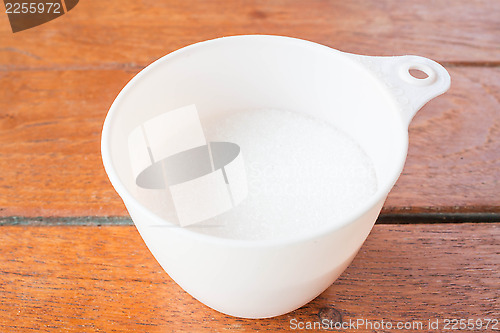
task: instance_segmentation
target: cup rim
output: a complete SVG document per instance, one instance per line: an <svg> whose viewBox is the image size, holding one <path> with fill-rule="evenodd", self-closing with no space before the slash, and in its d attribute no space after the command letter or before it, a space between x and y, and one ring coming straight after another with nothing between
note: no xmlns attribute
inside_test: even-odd
<svg viewBox="0 0 500 333"><path fill-rule="evenodd" d="M329 51L343 53L327 46L314 42L291 37L272 35L237 35L217 38L200 42L186 46L161 57L145 67L131 79L119 93L113 102L106 116L103 126L101 137L101 156L106 173L112 185L121 198L128 210L129 206L138 211L147 218L160 224L170 223L151 211L136 199L127 189L118 176L113 165L109 138L113 119L118 113L118 106L130 89L148 73L164 63L182 55L187 52L191 52L214 43L226 42L237 39L273 39L277 41L300 44L307 47L318 48ZM225 238L201 233L172 224L172 231L199 241L208 242L220 245L225 245L254 248L258 247L279 246L308 241L325 235L343 228L359 219L382 200L384 200L398 179L403 169L406 159L408 147L408 135L402 135L400 139L404 140L401 146L399 164L389 181L377 186L377 191L357 208L333 224L326 224L299 234L278 237L274 238L253 240ZM389 92L390 102L394 104L396 110L400 109ZM405 124L401 120L402 131L404 134ZM376 81L381 80L373 75ZM365 67L363 71L369 71Z"/></svg>

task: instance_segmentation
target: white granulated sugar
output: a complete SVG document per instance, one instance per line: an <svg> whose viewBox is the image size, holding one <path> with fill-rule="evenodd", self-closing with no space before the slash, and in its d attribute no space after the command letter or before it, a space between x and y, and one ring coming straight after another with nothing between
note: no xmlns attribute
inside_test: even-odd
<svg viewBox="0 0 500 333"><path fill-rule="evenodd" d="M293 112L268 109L262 109L235 113L227 117L203 124L207 141L223 141L237 143L240 147L246 170L249 190L248 197L235 208L208 221L209 226L204 223L187 227L193 231L225 238L255 240L269 239L305 233L325 224L334 224L347 214L353 211L375 193L377 186L375 171L369 158L354 140L328 123Z"/></svg>

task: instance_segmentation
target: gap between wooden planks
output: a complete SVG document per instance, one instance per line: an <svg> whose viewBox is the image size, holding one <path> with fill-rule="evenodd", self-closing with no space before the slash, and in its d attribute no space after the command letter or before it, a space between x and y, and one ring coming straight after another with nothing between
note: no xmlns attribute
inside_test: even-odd
<svg viewBox="0 0 500 333"><path fill-rule="evenodd" d="M242 331L269 330L289 330L291 320L312 321L327 319L346 321L360 319L375 321L423 321L451 318L500 318L499 296L500 264L498 258L498 245L500 238L500 224L376 225L351 265L337 281L315 300L294 312L276 318L257 320L238 319L218 313L195 300L174 283L155 261L133 226L86 227L68 226L34 227L5 226L0 228L1 257L0 262L0 330L9 332L30 330L55 331L159 331L199 331L203 329L217 331L228 329Z"/></svg>

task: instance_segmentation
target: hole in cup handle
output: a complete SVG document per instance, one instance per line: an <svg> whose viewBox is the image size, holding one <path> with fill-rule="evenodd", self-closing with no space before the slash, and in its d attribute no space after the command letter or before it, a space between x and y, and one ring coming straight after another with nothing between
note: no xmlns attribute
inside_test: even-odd
<svg viewBox="0 0 500 333"><path fill-rule="evenodd" d="M430 100L444 93L449 89L451 80L448 72L443 66L434 61L424 57L408 55L406 56L384 57L378 57L351 55L363 64L384 82L392 95L398 103L403 120L408 125L418 110ZM414 71L420 72L418 76Z"/></svg>
<svg viewBox="0 0 500 333"><path fill-rule="evenodd" d="M400 57L396 57L398 61L394 63L394 75L401 83L405 96L408 100L407 104L402 103L402 115L408 125L416 113L430 100L444 93L449 89L451 80L448 72L443 66L436 62L427 58L416 56L404 56ZM417 75L414 71L420 72L421 76Z"/></svg>

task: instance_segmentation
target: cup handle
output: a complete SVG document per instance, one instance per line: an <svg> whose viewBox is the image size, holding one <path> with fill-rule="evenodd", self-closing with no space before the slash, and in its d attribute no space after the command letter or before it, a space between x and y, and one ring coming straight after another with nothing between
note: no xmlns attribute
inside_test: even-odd
<svg viewBox="0 0 500 333"><path fill-rule="evenodd" d="M347 54L352 58L360 63L374 74L384 83L399 105L403 121L408 125L418 110L425 104L432 99L442 94L448 90L450 86L450 76L446 69L441 65L434 61L424 57L410 55L390 57L391 56L368 56ZM427 77L423 78L417 78L410 73L410 70L417 70L425 73Z"/></svg>

